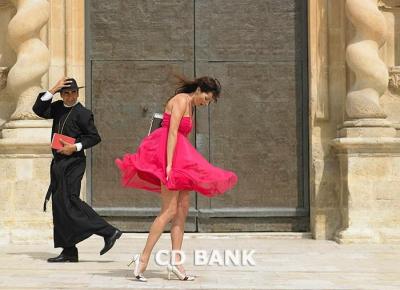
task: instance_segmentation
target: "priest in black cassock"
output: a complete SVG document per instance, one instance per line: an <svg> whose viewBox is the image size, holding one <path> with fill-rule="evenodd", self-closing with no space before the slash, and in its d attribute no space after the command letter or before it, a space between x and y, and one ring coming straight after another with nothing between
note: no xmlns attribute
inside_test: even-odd
<svg viewBox="0 0 400 290"><path fill-rule="evenodd" d="M117 239L121 236L122 232L108 223L102 218L87 204L80 199L81 181L85 171L86 161L84 150L98 144L101 140L95 125L92 112L77 101L79 88L75 80L71 78L61 78L53 88L48 91L39 94L32 110L39 116L46 119L53 119L52 134L59 133L76 139L74 144L59 140L63 147L57 150L52 149L53 157L50 170L51 181L44 204L44 210L46 210L46 203L52 196L52 206L54 230L54 246L64 248L59 256L48 259L48 262L78 262L78 250L75 245L94 234L104 237L105 244L100 253L102 255L111 249ZM62 99L52 103L52 96L59 91Z"/></svg>

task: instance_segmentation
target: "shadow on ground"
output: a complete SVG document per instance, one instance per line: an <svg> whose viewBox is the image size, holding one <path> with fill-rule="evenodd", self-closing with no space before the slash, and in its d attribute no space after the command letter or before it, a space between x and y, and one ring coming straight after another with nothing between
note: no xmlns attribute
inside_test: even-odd
<svg viewBox="0 0 400 290"><path fill-rule="evenodd" d="M48 258L57 256L57 254L50 252L10 252L12 253L7 253L7 255L24 256L28 256L33 259L36 260L48 261L47 260ZM83 258L80 257L79 259L79 263L91 262L94 263L111 263L116 261L106 260L87 260Z"/></svg>
<svg viewBox="0 0 400 290"><path fill-rule="evenodd" d="M114 269L112 270L108 270L105 272L91 272L92 275L96 275L108 277L119 277L126 278L135 282L144 283L140 281L137 281L134 277L133 273L133 269ZM144 274L144 275L147 279L158 278L164 279L167 280L167 271L150 270L146 270Z"/></svg>

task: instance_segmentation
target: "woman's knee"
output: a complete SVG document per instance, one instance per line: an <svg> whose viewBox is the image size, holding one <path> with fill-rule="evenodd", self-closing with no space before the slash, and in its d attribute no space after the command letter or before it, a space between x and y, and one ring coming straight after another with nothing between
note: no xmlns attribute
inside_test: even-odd
<svg viewBox="0 0 400 290"><path fill-rule="evenodd" d="M188 214L188 207L178 205L178 207L177 212L172 221L175 224L179 224L183 222L185 222L186 219Z"/></svg>
<svg viewBox="0 0 400 290"><path fill-rule="evenodd" d="M188 215L189 209L189 205L184 203L180 203L178 206L177 214L178 214L185 217Z"/></svg>
<svg viewBox="0 0 400 290"><path fill-rule="evenodd" d="M161 212L160 216L168 221L172 220L177 214L177 206L170 205L168 208Z"/></svg>
<svg viewBox="0 0 400 290"><path fill-rule="evenodd" d="M189 196L189 192L187 191L181 191L180 194L178 202L178 213L182 215L187 216L189 211L190 203Z"/></svg>

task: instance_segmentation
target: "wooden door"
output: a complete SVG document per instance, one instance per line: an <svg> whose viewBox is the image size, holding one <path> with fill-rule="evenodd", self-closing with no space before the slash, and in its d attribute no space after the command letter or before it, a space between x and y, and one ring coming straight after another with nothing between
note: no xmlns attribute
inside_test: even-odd
<svg viewBox="0 0 400 290"><path fill-rule="evenodd" d="M88 105L95 113L95 121L103 140L90 154L91 165L88 171L89 200L101 214L124 229L132 231L147 231L159 210L159 197L154 193L122 188L119 183L119 174L113 160L127 152L134 152L147 132L151 113L162 111L164 102L173 91L172 72L181 72L190 77L209 75L219 78L223 86L221 99L213 106L196 110L196 125L192 141L199 151L215 165L235 171L239 178L238 186L221 197L210 199L191 192L191 206L186 230L206 232L237 231L307 231L308 227L307 110L307 48L306 1L284 0L219 0L117 1L93 0L86 3Z"/></svg>

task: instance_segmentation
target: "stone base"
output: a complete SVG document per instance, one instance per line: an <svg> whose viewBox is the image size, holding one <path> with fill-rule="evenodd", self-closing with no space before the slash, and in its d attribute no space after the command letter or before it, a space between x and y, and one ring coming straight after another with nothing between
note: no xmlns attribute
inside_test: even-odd
<svg viewBox="0 0 400 290"><path fill-rule="evenodd" d="M364 137L362 138L369 137L396 137L396 129L392 125L392 124L385 119L364 119L358 120L346 121L340 129L339 127L339 137Z"/></svg>
<svg viewBox="0 0 400 290"><path fill-rule="evenodd" d="M394 129L395 127L396 133L396 137L400 137L400 124L398 123L394 124L393 125Z"/></svg>
<svg viewBox="0 0 400 290"><path fill-rule="evenodd" d="M400 245L400 229L386 228L382 228L381 231L381 241L385 243L399 243Z"/></svg>
<svg viewBox="0 0 400 290"><path fill-rule="evenodd" d="M334 238L335 241L341 244L362 243L383 243L400 244L400 229L396 228L397 227L386 228L382 225L377 232L372 229L365 229L362 231L360 231L349 229L337 232Z"/></svg>
<svg viewBox="0 0 400 290"><path fill-rule="evenodd" d="M41 140L45 142L50 141L50 129L52 125L52 120L41 120L20 120L10 121L5 124L3 130L1 131L3 142L8 140L13 141L19 140L20 143L23 140Z"/></svg>
<svg viewBox="0 0 400 290"><path fill-rule="evenodd" d="M43 202L49 183L49 168L52 157L51 154L43 154L32 152L6 154L1 149L0 158L0 226L1 230L0 235L0 243L13 242L29 242L47 240L52 237L52 224L51 205L47 212L43 212ZM10 147L23 149L27 149L27 144L19 147L15 145L16 142L4 142L0 138L0 148ZM47 143L41 151L46 149L49 151L49 147ZM6 152L12 151L10 148Z"/></svg>
<svg viewBox="0 0 400 290"><path fill-rule="evenodd" d="M0 139L0 237L0 243L17 243L21 242L25 243L47 241L52 238L52 222L51 205L47 213L43 212L43 201L48 188L50 175L49 168L52 157L50 146L50 131L49 122L44 120L22 120L7 123L1 134L7 138Z"/></svg>
<svg viewBox="0 0 400 290"><path fill-rule="evenodd" d="M18 244L30 244L47 243L52 242L53 236L53 231L51 219L49 223L46 217L46 220L39 221L37 225L38 229L31 229L32 221L25 221L29 224L24 228L20 226L16 230L11 230L10 235L11 237L9 243ZM49 213L45 213L51 217L51 210Z"/></svg>
<svg viewBox="0 0 400 290"><path fill-rule="evenodd" d="M361 137L357 138L339 138L334 140L333 144L338 154L340 162L340 178L341 186L340 199L341 217L342 221L341 230L337 232L334 239L340 243L370 243L399 242L400 230L400 138L380 137Z"/></svg>
<svg viewBox="0 0 400 290"><path fill-rule="evenodd" d="M341 244L360 243L378 243L379 241L379 236L375 234L373 230L367 228L361 229L348 228L344 230L342 230L337 232L334 238L335 241Z"/></svg>
<svg viewBox="0 0 400 290"><path fill-rule="evenodd" d="M11 240L10 235L10 231L7 229L0 229L0 246L3 245L9 244Z"/></svg>

